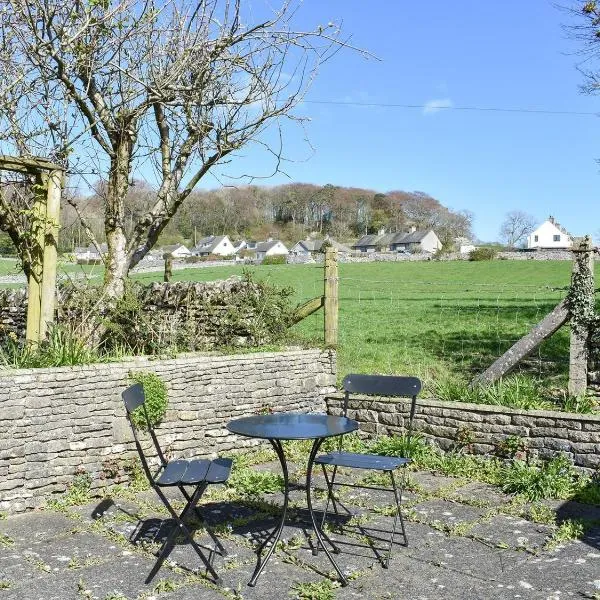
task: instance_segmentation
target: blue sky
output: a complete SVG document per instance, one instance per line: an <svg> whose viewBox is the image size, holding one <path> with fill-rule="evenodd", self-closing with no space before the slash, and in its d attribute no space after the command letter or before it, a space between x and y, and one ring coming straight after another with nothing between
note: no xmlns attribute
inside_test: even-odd
<svg viewBox="0 0 600 600"><path fill-rule="evenodd" d="M475 213L474 233L483 240L495 240L506 211L520 209L532 214L541 222L551 213L575 235L600 231L599 189L600 185L600 119L595 116L534 114L346 106L304 103L297 112L311 119L306 131L314 152L303 141L303 131L286 127L286 154L295 160L284 167L292 181L365 187L383 191L396 189L425 191L453 209L466 209ZM467 106L600 112L600 98L582 95L578 88L584 80L575 67L582 58L574 54L578 47L561 27L572 18L547 0L484 2L470 0L415 2L384 0L307 0L297 17L300 25L343 21L343 28L355 44L370 51L381 60L366 60L354 52L342 52L322 68L306 99L423 105L437 102L457 107ZM265 155L250 149L242 162L256 174L267 174L270 166ZM262 183L281 183L291 180L279 175ZM204 183L214 188L215 180Z"/></svg>

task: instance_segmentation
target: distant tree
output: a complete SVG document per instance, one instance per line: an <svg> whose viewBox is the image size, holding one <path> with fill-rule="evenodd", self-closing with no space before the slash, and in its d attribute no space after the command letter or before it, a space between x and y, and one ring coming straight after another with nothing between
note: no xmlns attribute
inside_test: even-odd
<svg viewBox="0 0 600 600"><path fill-rule="evenodd" d="M524 243L529 235L535 227L536 223L536 219L532 216L520 210L515 210L507 213L505 219L500 228L500 236L506 245L512 248Z"/></svg>

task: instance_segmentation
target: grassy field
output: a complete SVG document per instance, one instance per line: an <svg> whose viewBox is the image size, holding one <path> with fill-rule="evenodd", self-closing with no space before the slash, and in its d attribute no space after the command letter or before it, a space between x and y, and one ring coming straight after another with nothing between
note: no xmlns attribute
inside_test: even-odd
<svg viewBox="0 0 600 600"><path fill-rule="evenodd" d="M416 374L430 384L452 380L465 382L488 365L552 309L565 296L570 277L571 265L570 261L539 261L433 262L340 264L340 307L338 371L341 378L348 372ZM247 269L255 278L294 289L293 301L299 303L323 293L323 270L321 265L283 265L244 267L234 264L230 266L194 268L173 271L173 281L208 281L241 274ZM527 372L542 376L547 384L562 387L566 382L568 350L568 329L560 331L536 351L521 368ZM323 312L319 311L293 328L294 338L321 344L323 339ZM60 267L63 274L84 273L98 281L102 274L102 267L83 267L66 263ZM16 274L15 261L3 259L0 263L0 275ZM146 283L162 280L162 272L134 275L136 280Z"/></svg>
<svg viewBox="0 0 600 600"><path fill-rule="evenodd" d="M340 331L338 359L340 377L349 372L406 373L419 375L428 383L452 378L466 381L489 364L544 316L564 297L570 278L571 263L567 261L496 261L492 262L445 262L340 264ZM294 288L296 303L323 293L322 267L313 265L275 265L249 268L254 277ZM562 330L542 346L525 364L525 369L559 385L564 385L567 369L568 347L568 331ZM173 272L173 280L207 281L243 273L240 266L190 269ZM293 328L296 336L322 342L323 317L320 311ZM160 279L159 274L144 274L135 278L146 283Z"/></svg>

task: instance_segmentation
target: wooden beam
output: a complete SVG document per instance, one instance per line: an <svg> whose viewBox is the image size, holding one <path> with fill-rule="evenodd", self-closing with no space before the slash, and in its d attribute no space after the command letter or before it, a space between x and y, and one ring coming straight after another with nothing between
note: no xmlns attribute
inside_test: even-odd
<svg viewBox="0 0 600 600"><path fill-rule="evenodd" d="M36 346L40 340L40 325L43 253L45 243L46 193L46 185L43 176L38 172L36 176L35 191L35 198L33 206L31 219L34 242L32 250L31 273L28 283L28 303L26 333L26 340Z"/></svg>
<svg viewBox="0 0 600 600"><path fill-rule="evenodd" d="M302 304L297 306L294 313L293 319L293 323L295 324L312 314L324 306L325 300L323 296L313 298Z"/></svg>
<svg viewBox="0 0 600 600"><path fill-rule="evenodd" d="M63 172L65 170L62 166L42 158L37 157L27 158L23 158L4 155L0 155L0 170L7 170L31 174L37 174L40 170L49 171L59 171Z"/></svg>
<svg viewBox="0 0 600 600"><path fill-rule="evenodd" d="M574 254L574 259L571 280L571 290L570 294L575 293L579 299L577 303L585 313L593 313L595 302L594 267L594 250L590 236L585 236L572 250ZM571 325L569 359L569 372L568 391L570 395L577 396L586 393L588 384L588 372L589 324L585 323L586 314L579 315L584 323L577 323L577 315L572 315Z"/></svg>
<svg viewBox="0 0 600 600"><path fill-rule="evenodd" d="M476 376L471 383L471 387L487 384L491 384L509 372L513 368L525 357L535 349L539 344L552 335L563 325L569 320L570 314L566 300L563 300L541 321L532 328L530 332L518 341L489 367L482 373Z"/></svg>

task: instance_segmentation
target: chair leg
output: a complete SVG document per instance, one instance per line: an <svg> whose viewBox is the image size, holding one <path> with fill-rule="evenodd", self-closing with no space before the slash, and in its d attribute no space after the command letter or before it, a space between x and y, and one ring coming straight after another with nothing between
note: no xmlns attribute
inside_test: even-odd
<svg viewBox="0 0 600 600"><path fill-rule="evenodd" d="M398 521L400 521L402 531L405 542L405 545L408 545L408 541L401 509L401 502L403 487L403 483L399 492L396 485L393 471L389 471L391 481L396 503L396 513L390 539L387 555L383 567L387 569L389 565L393 543Z"/></svg>
<svg viewBox="0 0 600 600"><path fill-rule="evenodd" d="M211 527L207 523L205 518L202 514L198 506L194 506L194 510L197 517L202 524L213 541L214 545L212 551L218 554L223 557L226 557L228 554L226 550L223 546ZM192 500L190 496L183 486L178 486L182 494L186 499L188 503Z"/></svg>
<svg viewBox="0 0 600 600"><path fill-rule="evenodd" d="M321 531L323 528L326 520L328 509L330 502L331 502L334 508L336 514L339 514L337 507L337 503L334 496L333 491L333 487L337 470L337 465L334 465L331 480L328 477L326 468L324 464L321 464L324 476L328 490L327 498L321 522ZM319 548L319 544L318 542L313 550L313 555L317 555Z"/></svg>
<svg viewBox="0 0 600 600"><path fill-rule="evenodd" d="M166 497L158 487L155 490L167 508L178 527L173 530L166 540L154 566L147 578L145 582L149 584L164 562L171 550L178 530L181 530L192 546L216 583L220 583L220 578L204 554L202 550L193 538L193 534L185 524L183 520L187 514L196 504L206 489L207 484L203 484L198 487L193 494L180 515L174 510Z"/></svg>

